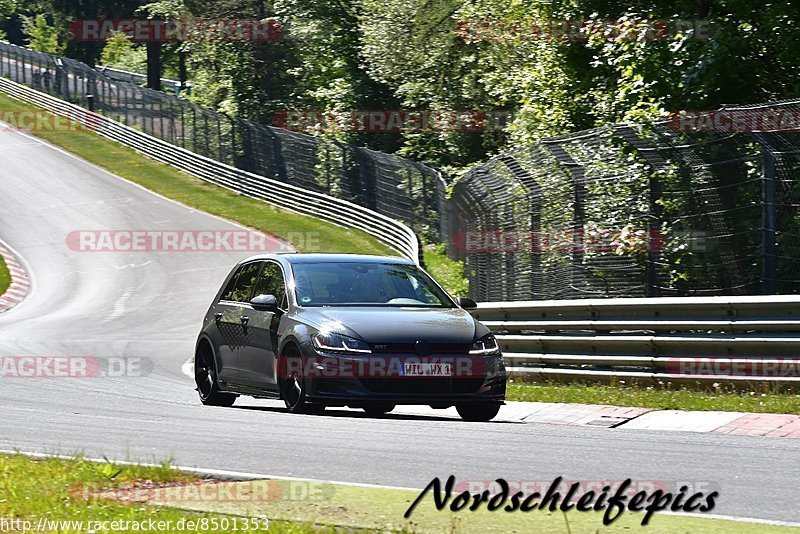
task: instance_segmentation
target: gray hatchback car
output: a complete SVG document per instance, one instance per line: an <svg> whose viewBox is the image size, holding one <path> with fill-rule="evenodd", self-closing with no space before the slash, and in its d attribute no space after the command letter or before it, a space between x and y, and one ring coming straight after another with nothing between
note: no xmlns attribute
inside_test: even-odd
<svg viewBox="0 0 800 534"><path fill-rule="evenodd" d="M238 395L282 399L290 412L320 413L327 406L346 406L363 409L370 415L379 416L402 404L419 404L439 408L455 407L463 420L486 421L495 417L505 398L506 374L498 344L491 332L465 310L477 306L469 299L452 299L427 273L409 260L393 257L334 254L277 254L252 257L238 264L228 276L206 314L195 350L195 381L201 401L206 405L231 406Z"/></svg>

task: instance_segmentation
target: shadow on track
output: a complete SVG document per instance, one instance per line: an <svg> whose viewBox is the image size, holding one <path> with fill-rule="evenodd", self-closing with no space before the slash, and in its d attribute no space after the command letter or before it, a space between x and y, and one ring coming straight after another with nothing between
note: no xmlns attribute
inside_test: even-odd
<svg viewBox="0 0 800 534"><path fill-rule="evenodd" d="M468 423L459 418L453 417L436 416L394 413L391 412L381 416L371 416L359 410L343 410L335 408L328 408L321 414L317 414L316 417L330 417L360 419L397 420L420 421L436 421L449 422ZM286 408L278 407L252 406L240 406L234 405L231 409L259 411L278 413L289 413ZM522 422L497 420L488 422L488 423L499 424L517 424Z"/></svg>

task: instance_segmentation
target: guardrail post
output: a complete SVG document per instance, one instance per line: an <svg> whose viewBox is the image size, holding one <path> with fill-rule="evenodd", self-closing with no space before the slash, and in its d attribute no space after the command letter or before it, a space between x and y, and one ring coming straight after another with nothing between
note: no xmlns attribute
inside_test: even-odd
<svg viewBox="0 0 800 534"><path fill-rule="evenodd" d="M253 151L251 132L251 127L246 122L238 118L234 117L230 120L238 124L238 128L233 128L237 135L233 135L234 145L234 166L250 172L256 172L254 159L252 155ZM237 138L239 143L239 149L236 149L236 142Z"/></svg>
<svg viewBox="0 0 800 534"><path fill-rule="evenodd" d="M218 141L218 161L225 163L227 163L223 150L223 145L224 143L221 125L223 118L223 116L217 115L216 120L216 134Z"/></svg>
<svg viewBox="0 0 800 534"><path fill-rule="evenodd" d="M161 89L161 78L162 62L161 58L162 46L159 42L150 41L145 44L147 59L147 87L150 89L160 91Z"/></svg>
<svg viewBox="0 0 800 534"><path fill-rule="evenodd" d="M203 151L201 153L207 156L211 157L212 152L211 151L212 149L211 144L210 133L207 114L205 112L202 114L203 120L203 127L205 147L203 147Z"/></svg>
<svg viewBox="0 0 800 534"><path fill-rule="evenodd" d="M269 128L272 133L273 153L275 165L274 174L274 178L283 182L288 181L288 175L283 155L282 140L276 130Z"/></svg>
<svg viewBox="0 0 800 534"><path fill-rule="evenodd" d="M584 275L583 263L584 253L584 239L585 211L584 207L585 199L585 175L582 166L572 158L558 141L551 139L542 141L542 146L550 151L560 165L567 169L572 179L574 198L572 233L572 286L577 288Z"/></svg>
<svg viewBox="0 0 800 534"><path fill-rule="evenodd" d="M130 126L131 124L129 118L129 106L130 101L127 94L127 85L123 86L118 85L118 101L124 111L124 124ZM124 97L122 94L122 90L124 90Z"/></svg>
<svg viewBox="0 0 800 534"><path fill-rule="evenodd" d="M541 248L541 210L542 198L541 189L533 176L510 154L504 154L497 157L512 173L516 178L528 191L530 219L530 237L527 241L531 247L530 251L525 251L529 254L531 275L530 276L529 295L519 295L523 298L538 298L542 297Z"/></svg>
<svg viewBox="0 0 800 534"><path fill-rule="evenodd" d="M354 146L347 146L345 153L347 161L345 167L353 197L352 201L363 206L368 207L372 209L373 203L367 190L369 186L365 177L365 158L360 149Z"/></svg>
<svg viewBox="0 0 800 534"><path fill-rule="evenodd" d="M182 49L178 51L178 57L179 63L178 67L179 71L179 85L178 92L176 96L179 96L183 92L187 85L188 75L187 77L186 59L188 52Z"/></svg>
<svg viewBox="0 0 800 534"><path fill-rule="evenodd" d="M775 294L776 290L777 268L777 242L776 198L777 184L776 158L771 144L768 139L766 134L756 132L753 136L760 146L762 153L762 189L761 193L762 209L762 245L761 249L762 257L761 273L763 294Z"/></svg>
<svg viewBox="0 0 800 534"><path fill-rule="evenodd" d="M19 55L17 50L13 50L13 60L8 60L14 62L14 73L13 80L18 82L20 81L19 70L20 66Z"/></svg>
<svg viewBox="0 0 800 534"><path fill-rule="evenodd" d="M196 108L194 104L190 104L192 113L192 117L191 122L192 126L191 130L192 150L193 152L198 153L197 146L197 141L198 137L197 132L197 120L196 116L197 112Z"/></svg>
<svg viewBox="0 0 800 534"><path fill-rule="evenodd" d="M179 104L180 113L179 124L180 129L179 133L176 129L176 144L186 149L186 130L185 107L182 101ZM179 144L178 139L181 139Z"/></svg>
<svg viewBox="0 0 800 534"><path fill-rule="evenodd" d="M5 47L0 42L0 76L4 76L8 75L10 78L10 67L8 55ZM5 73L8 71L8 74Z"/></svg>
<svg viewBox="0 0 800 534"><path fill-rule="evenodd" d="M661 284L658 270L658 266L665 237L662 233L661 225L662 210L659 203L662 193L662 187L656 176L655 172L662 170L667 167L667 161L658 153L656 149L643 140L630 125L622 125L616 128L624 140L643 158L654 172L648 175L648 209L647 232L647 251L646 274L647 278L646 293L647 297L661 296Z"/></svg>

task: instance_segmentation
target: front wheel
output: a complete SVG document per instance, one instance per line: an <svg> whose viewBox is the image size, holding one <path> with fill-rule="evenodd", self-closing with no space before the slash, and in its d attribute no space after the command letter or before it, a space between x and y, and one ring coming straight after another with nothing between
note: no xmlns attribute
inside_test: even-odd
<svg viewBox="0 0 800 534"><path fill-rule="evenodd" d="M204 343L200 348L195 358L194 369L196 387L202 404L212 406L216 406L229 407L233 405L236 399L237 395L220 392L217 381L216 366L213 354L209 346Z"/></svg>
<svg viewBox="0 0 800 534"><path fill-rule="evenodd" d="M495 417L498 414L501 404L491 403L493 404L467 404L457 405L456 409L461 418L466 421L479 422L484 422L489 421Z"/></svg>
<svg viewBox="0 0 800 534"><path fill-rule="evenodd" d="M290 413L297 413L320 414L324 412L326 406L317 404L313 404L306 401L307 387L307 380L304 378L302 364L302 357L298 354L296 349L289 348L286 353L282 356L283 362L281 362L285 368L285 376L280 378L279 386L281 397L284 401L286 407Z"/></svg>

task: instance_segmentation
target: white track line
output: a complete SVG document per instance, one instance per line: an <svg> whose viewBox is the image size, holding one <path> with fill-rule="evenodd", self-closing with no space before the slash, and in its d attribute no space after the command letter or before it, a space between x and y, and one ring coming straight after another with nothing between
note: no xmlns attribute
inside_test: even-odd
<svg viewBox="0 0 800 534"><path fill-rule="evenodd" d="M276 241L284 245L283 251L296 250L291 245L274 235L251 228L232 220L194 208L183 203L165 196L128 179L120 176L104 168L70 152L33 135L19 131L14 132L38 144L49 148L92 167L99 171L116 179L124 181L140 189L171 203L182 207L190 211L204 214L242 229L265 234L270 236ZM172 169L202 181L208 184L217 185L207 181L150 157L130 147L122 145L133 150L143 158L168 166ZM96 133L104 140L114 143L114 142ZM0 125L8 125L0 120ZM22 101L27 104L35 106L37 105ZM46 110L48 113L55 114Z"/></svg>
<svg viewBox="0 0 800 534"><path fill-rule="evenodd" d="M423 488L413 488L383 485L326 480L309 478L291 477L258 473L180 466L172 466L174 469L185 472L225 480L239 481L264 479L339 485L345 486L378 489L409 491L420 493ZM712 519L778 526L795 527L800 527L800 523L756 518L709 514L662 512L658 512L659 515ZM17 454L37 458L56 458L70 460L75 459L75 455L49 454L0 449L0 454ZM102 463L110 462L121 465L152 467L160 467L164 464L154 464L137 462L112 460L81 457L86 461Z"/></svg>
<svg viewBox="0 0 800 534"><path fill-rule="evenodd" d="M399 490L421 492L421 488L411 488L363 483L357 483L297 477L291 477L258 473L180 466L170 466L179 471L228 480L247 480L268 479L338 485L379 489ZM67 460L74 460L77 455L52 454L0 449L0 454L16 454L36 458L55 458ZM164 464L156 464L127 461L108 460L104 458L97 458L81 457L81 459L91 462L103 463L110 462L121 465L152 467L160 467Z"/></svg>

